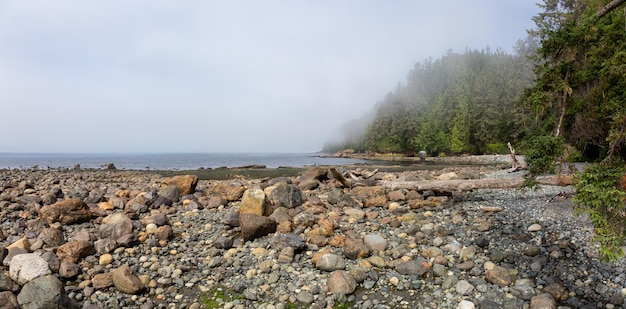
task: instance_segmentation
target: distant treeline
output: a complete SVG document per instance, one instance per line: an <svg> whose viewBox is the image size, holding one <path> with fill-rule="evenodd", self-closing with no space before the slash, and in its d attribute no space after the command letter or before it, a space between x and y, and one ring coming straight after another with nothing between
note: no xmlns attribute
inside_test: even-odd
<svg viewBox="0 0 626 309"><path fill-rule="evenodd" d="M545 0L538 6L544 10L533 18L537 28L528 31L528 37L517 42L512 54L499 50L467 50L462 54L450 51L437 60L427 59L415 65L409 73L405 82L400 84L363 117L345 124L343 141L326 145L325 150L353 149L360 152L404 153L409 155L424 150L431 155L448 154L486 154L506 152L507 142L545 152L540 147L543 142L561 145L569 155L578 160L599 161L609 158L626 158L626 14L616 8L624 8L625 0Z"/></svg>
<svg viewBox="0 0 626 309"><path fill-rule="evenodd" d="M523 137L529 113L517 103L524 90L533 84L533 63L529 56L538 47L531 38L516 43L514 56L501 50L468 50L461 54L450 51L438 60L427 59L415 65L404 84L400 84L381 101L377 103L373 111L359 119L346 124L343 129L346 138L340 143L326 145L325 150L353 149L360 152L372 151L377 152L414 154L422 149L433 155L446 154L507 152L506 142Z"/></svg>

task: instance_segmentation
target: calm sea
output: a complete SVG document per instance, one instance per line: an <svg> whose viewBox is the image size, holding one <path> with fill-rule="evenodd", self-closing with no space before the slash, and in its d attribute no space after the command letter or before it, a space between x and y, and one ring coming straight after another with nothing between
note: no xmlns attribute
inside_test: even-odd
<svg viewBox="0 0 626 309"><path fill-rule="evenodd" d="M151 169L156 170L192 170L200 168L237 167L256 165L263 165L268 168L287 167L300 167L328 165L344 165L370 162L365 160L327 157L326 154L315 153L309 154L279 154L257 153L234 153L182 154L44 154L22 153L0 153L0 169L29 168L36 166L41 169L52 168L73 168L77 163L83 168L101 168L109 163L113 163L118 169L139 170Z"/></svg>

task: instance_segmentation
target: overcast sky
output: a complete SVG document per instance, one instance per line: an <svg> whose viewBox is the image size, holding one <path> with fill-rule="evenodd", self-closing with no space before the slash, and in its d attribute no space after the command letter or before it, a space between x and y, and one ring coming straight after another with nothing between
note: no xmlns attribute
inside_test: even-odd
<svg viewBox="0 0 626 309"><path fill-rule="evenodd" d="M0 2L0 152L317 152L346 121L361 115L405 79L413 65L429 57L439 58L449 49L462 53L467 49L500 48L510 51L517 40L526 37L526 30L534 26L530 18L539 12L534 0L418 0L370 1L366 0L254 1L160 1L9 0Z"/></svg>

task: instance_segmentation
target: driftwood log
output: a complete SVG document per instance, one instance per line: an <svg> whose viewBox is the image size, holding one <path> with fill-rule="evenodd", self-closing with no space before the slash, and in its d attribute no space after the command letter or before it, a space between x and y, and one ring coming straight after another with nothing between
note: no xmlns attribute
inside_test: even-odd
<svg viewBox="0 0 626 309"><path fill-rule="evenodd" d="M422 191L428 190L442 192L469 191L476 189L492 189L515 188L521 187L524 181L524 177L516 177L514 178L493 178L475 179L453 180L437 180L415 181L379 181L378 185L388 188L392 190L404 189ZM572 176L568 175L551 175L549 176L540 176L535 179L539 184L543 185L566 186L572 184Z"/></svg>

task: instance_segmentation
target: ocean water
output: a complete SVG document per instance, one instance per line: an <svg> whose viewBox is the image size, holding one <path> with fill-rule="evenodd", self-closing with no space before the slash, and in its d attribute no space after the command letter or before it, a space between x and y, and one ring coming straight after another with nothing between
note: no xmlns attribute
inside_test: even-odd
<svg viewBox="0 0 626 309"><path fill-rule="evenodd" d="M193 154L188 153L180 154L56 154L34 153L0 153L0 169L20 169L31 168L36 166L40 169L55 168L73 168L77 163L83 168L102 168L109 163L113 163L118 169L137 170L192 170L201 168L238 167L254 165L263 165L268 168L289 167L301 167L331 165L344 165L371 162L366 160L330 157L326 154L318 153L285 154L255 153L215 153Z"/></svg>

